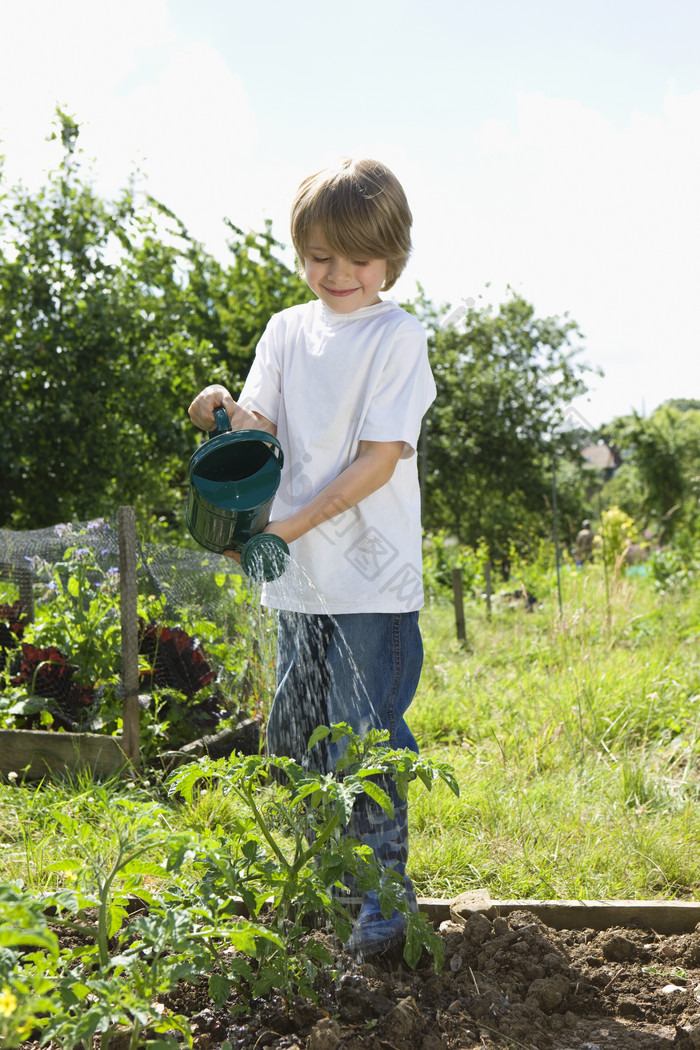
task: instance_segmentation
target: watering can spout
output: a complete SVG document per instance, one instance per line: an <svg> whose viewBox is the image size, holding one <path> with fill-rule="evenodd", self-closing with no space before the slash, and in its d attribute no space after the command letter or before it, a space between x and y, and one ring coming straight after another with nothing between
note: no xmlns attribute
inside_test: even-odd
<svg viewBox="0 0 700 1050"><path fill-rule="evenodd" d="M249 577L257 582L269 582L278 578L283 574L287 566L290 553L287 544L280 536L271 533L257 534L246 542L241 553L241 565L244 571Z"/></svg>

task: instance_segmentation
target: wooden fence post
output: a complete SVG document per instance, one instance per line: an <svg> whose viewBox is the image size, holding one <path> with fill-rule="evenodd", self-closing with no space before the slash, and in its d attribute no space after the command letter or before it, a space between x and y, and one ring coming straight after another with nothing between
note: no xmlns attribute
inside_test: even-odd
<svg viewBox="0 0 700 1050"><path fill-rule="evenodd" d="M465 642L466 638L463 596L463 586L461 570L457 567L453 567L452 572L452 581L453 597L455 613L457 639L461 642Z"/></svg>
<svg viewBox="0 0 700 1050"><path fill-rule="evenodd" d="M118 511L120 591L122 667L123 715L122 744L125 756L135 768L140 768L140 733L138 691L139 687L138 656L138 623L137 602L135 509L124 505Z"/></svg>

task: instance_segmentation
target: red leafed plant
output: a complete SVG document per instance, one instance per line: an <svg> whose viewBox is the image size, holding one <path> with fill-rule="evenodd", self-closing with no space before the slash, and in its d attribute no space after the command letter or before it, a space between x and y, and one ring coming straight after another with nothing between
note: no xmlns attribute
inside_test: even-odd
<svg viewBox="0 0 700 1050"><path fill-rule="evenodd" d="M22 643L19 667L11 680L13 685L26 684L31 696L39 697L55 702L50 708L55 723L74 729L81 721L81 715L94 699L94 691L90 686L78 685L73 679L77 669L54 645L43 648L27 643Z"/></svg>
<svg viewBox="0 0 700 1050"><path fill-rule="evenodd" d="M216 671L210 667L195 641L181 628L140 621L139 648L140 655L148 660L149 667L139 672L143 687L176 689L190 699L201 689L216 679Z"/></svg>
<svg viewBox="0 0 700 1050"><path fill-rule="evenodd" d="M1 633L3 628L14 636L14 639L21 639L27 622L25 605L20 601L16 601L11 604L0 604L0 631ZM0 646L3 646L3 636L0 634Z"/></svg>
<svg viewBox="0 0 700 1050"><path fill-rule="evenodd" d="M139 651L141 659L140 684L144 691L162 690L166 697L160 708L160 715L168 724L167 737L171 747L192 739L194 734L213 730L227 713L221 694L215 690L193 704L194 695L216 680L218 672L210 666L195 640L182 628L140 621L139 630ZM178 693L186 698L185 702L177 699Z"/></svg>
<svg viewBox="0 0 700 1050"><path fill-rule="evenodd" d="M102 724L105 718L103 690L95 682L85 683L85 669L63 652L64 646L34 644L21 641L27 623L22 603L16 601L11 605L0 605L0 672L6 671L6 682L27 692L25 699L16 701L16 714L27 718L32 725L42 709L50 714L54 727L75 731L90 729ZM140 685L143 692L161 691L165 697L158 708L159 717L168 720L168 737L196 730L213 729L226 713L220 693L208 695L196 704L191 703L196 694L217 679L217 670L211 667L198 644L184 629L153 622L139 621Z"/></svg>

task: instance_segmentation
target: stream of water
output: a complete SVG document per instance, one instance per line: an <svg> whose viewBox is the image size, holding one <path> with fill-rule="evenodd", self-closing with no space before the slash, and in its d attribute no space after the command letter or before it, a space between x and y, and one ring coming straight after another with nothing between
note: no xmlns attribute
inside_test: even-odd
<svg viewBox="0 0 700 1050"><path fill-rule="evenodd" d="M363 737L371 727L382 727L381 717L341 628L328 609L325 598L317 589L303 568L292 557L286 557L286 570L276 582L276 601L285 606L298 604L298 595L311 596L315 605L324 611L313 614L278 611L261 605L262 586L251 581L251 587L257 608L255 634L267 666L276 666L276 674L271 693L279 686L282 695L277 703L284 708L267 710L267 742L270 752L290 756L304 767L330 773L340 753L323 740L309 752L307 744L317 726L332 724L327 697L334 695L333 722L346 721Z"/></svg>

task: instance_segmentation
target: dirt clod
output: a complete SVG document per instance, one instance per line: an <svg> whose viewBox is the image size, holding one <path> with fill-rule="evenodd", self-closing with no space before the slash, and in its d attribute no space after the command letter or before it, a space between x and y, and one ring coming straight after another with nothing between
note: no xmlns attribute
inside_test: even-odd
<svg viewBox="0 0 700 1050"><path fill-rule="evenodd" d="M307 1044L308 1050L337 1050L341 1040L341 1031L339 1023L332 1019L324 1018L319 1021L311 1030L308 1037Z"/></svg>
<svg viewBox="0 0 700 1050"><path fill-rule="evenodd" d="M621 934L612 934L610 935L603 935L602 942L603 955L606 960L617 962L621 962L632 961L637 957L638 951L636 944L627 937Z"/></svg>
<svg viewBox="0 0 700 1050"><path fill-rule="evenodd" d="M539 1009L547 1014L551 1013L559 1007L569 990L569 980L561 974L556 974L548 978L540 978L533 981L529 988L526 1001L534 1000Z"/></svg>
<svg viewBox="0 0 700 1050"><path fill-rule="evenodd" d="M425 1027L425 1022L416 1001L412 996L400 1001L381 1023L380 1029L398 1050L404 1047L408 1050L412 1050L420 1044L420 1037Z"/></svg>

